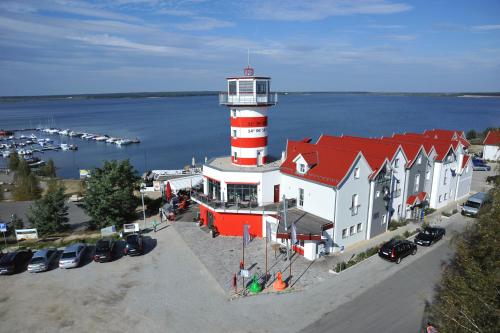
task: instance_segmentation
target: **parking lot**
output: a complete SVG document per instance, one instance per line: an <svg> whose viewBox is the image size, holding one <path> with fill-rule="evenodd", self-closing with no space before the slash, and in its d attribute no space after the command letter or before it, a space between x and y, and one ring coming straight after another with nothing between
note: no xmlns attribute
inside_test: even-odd
<svg viewBox="0 0 500 333"><path fill-rule="evenodd" d="M150 248L144 256L123 257L109 263L96 263L89 260L79 268L65 270L57 268L47 272L34 274L25 272L9 276L0 276L0 316L2 332L90 332L94 331L117 332L180 332L191 331L218 332L227 330L233 332L294 332L321 318L324 313L332 311L353 300L422 258L433 258L442 246L449 243L454 231L458 231L473 220L456 214L447 220L450 229L444 240L429 248L420 248L417 254L404 259L400 265L389 263L375 256L338 275L326 274L323 280L301 291L277 295L268 294L229 300L227 289L223 288L213 272L218 267L206 268L220 261L220 253L203 250L201 244L190 244L180 235L178 226L168 226L156 233L148 233L151 239ZM403 288L425 279L425 275L413 271L412 275L398 280ZM474 173L478 190L485 185L482 180L488 173ZM256 248L256 256L263 257L262 248ZM209 262L202 258L200 251L206 256L212 256ZM410 303L422 307L423 300ZM432 264L439 265L441 259L435 258ZM205 234L208 242L210 235ZM423 298L420 294L413 297ZM269 257L274 255L270 250Z"/></svg>

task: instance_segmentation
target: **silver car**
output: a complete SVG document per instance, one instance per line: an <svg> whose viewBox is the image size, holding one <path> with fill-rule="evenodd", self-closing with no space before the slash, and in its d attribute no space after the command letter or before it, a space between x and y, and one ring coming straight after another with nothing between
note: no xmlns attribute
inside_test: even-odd
<svg viewBox="0 0 500 333"><path fill-rule="evenodd" d="M28 271L33 273L36 272L40 272L47 271L52 265L57 257L57 252L58 252L56 248L49 248L45 249L42 249L36 252L33 257L32 257L28 266Z"/></svg>
<svg viewBox="0 0 500 333"><path fill-rule="evenodd" d="M84 255L86 251L87 246L82 243L78 243L67 246L61 256L59 263L59 268L74 268L79 266L81 262L83 262Z"/></svg>

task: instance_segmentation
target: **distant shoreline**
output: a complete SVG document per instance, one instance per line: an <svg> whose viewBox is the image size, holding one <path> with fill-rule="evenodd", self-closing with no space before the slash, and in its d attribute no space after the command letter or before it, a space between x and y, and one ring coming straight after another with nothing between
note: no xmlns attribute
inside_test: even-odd
<svg viewBox="0 0 500 333"><path fill-rule="evenodd" d="M211 96L216 96L220 93L217 91L180 91L176 92L147 92L125 93L82 94L62 95L19 96L0 96L0 103L5 102L38 101L36 100L75 100L98 99L117 99L134 98L132 99L147 98L190 97ZM284 95L301 95L324 94L351 95L400 96L420 96L443 97L476 98L500 98L500 92L466 93L440 93L418 92L379 92L345 91L327 91L303 92L293 91L288 92L282 91L277 94Z"/></svg>

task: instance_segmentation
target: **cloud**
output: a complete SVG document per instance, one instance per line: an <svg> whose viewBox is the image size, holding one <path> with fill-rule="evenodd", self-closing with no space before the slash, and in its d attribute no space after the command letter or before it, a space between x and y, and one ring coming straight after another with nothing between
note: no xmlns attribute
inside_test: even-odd
<svg viewBox="0 0 500 333"><path fill-rule="evenodd" d="M175 27L180 30L190 31L213 30L211 29L224 28L234 26L234 23L227 21L219 20L214 18L206 17L195 17L190 22L176 24Z"/></svg>
<svg viewBox="0 0 500 333"><path fill-rule="evenodd" d="M8 12L16 13L21 14L31 13L36 11L36 8L27 4L18 2L12 2L8 1L6 2L0 2L0 10L4 10Z"/></svg>
<svg viewBox="0 0 500 333"><path fill-rule="evenodd" d="M412 6L402 3L397 3L384 0L360 0L356 1L338 0L323 0L309 1L287 0L271 1L257 0L256 3L251 3L247 9L254 18L261 19L285 21L309 21L322 20L332 16L341 16L361 14L392 14L411 10Z"/></svg>
<svg viewBox="0 0 500 333"><path fill-rule="evenodd" d="M482 25L472 26L472 30L479 31L485 31L500 30L500 24L497 24L493 25Z"/></svg>

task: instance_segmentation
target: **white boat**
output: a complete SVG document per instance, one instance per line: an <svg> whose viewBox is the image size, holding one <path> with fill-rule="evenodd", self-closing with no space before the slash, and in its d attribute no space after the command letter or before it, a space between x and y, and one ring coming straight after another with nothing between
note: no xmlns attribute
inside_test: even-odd
<svg viewBox="0 0 500 333"><path fill-rule="evenodd" d="M109 138L105 141L108 143L113 143L117 140L119 139L115 138L111 137L112 138Z"/></svg>
<svg viewBox="0 0 500 333"><path fill-rule="evenodd" d="M71 131L67 134L71 137L75 137L78 136L78 133L74 131Z"/></svg>
<svg viewBox="0 0 500 333"><path fill-rule="evenodd" d="M67 129L63 130L58 132L60 133L58 134L63 135L68 135L69 134L69 130Z"/></svg>
<svg viewBox="0 0 500 333"><path fill-rule="evenodd" d="M32 133L30 136L31 139L35 140L38 138Z"/></svg>
<svg viewBox="0 0 500 333"><path fill-rule="evenodd" d="M4 151L3 153L2 151L2 155L4 158L8 158L10 156L11 152L9 151Z"/></svg>
<svg viewBox="0 0 500 333"><path fill-rule="evenodd" d="M119 139L121 140L117 140L115 143L120 146L125 145L131 144L132 142L131 140L127 139Z"/></svg>
<svg viewBox="0 0 500 333"><path fill-rule="evenodd" d="M95 141L105 141L110 137L106 136L99 136L95 138Z"/></svg>
<svg viewBox="0 0 500 333"><path fill-rule="evenodd" d="M68 144L64 143L61 143L60 146L63 151L68 151L70 149Z"/></svg>

